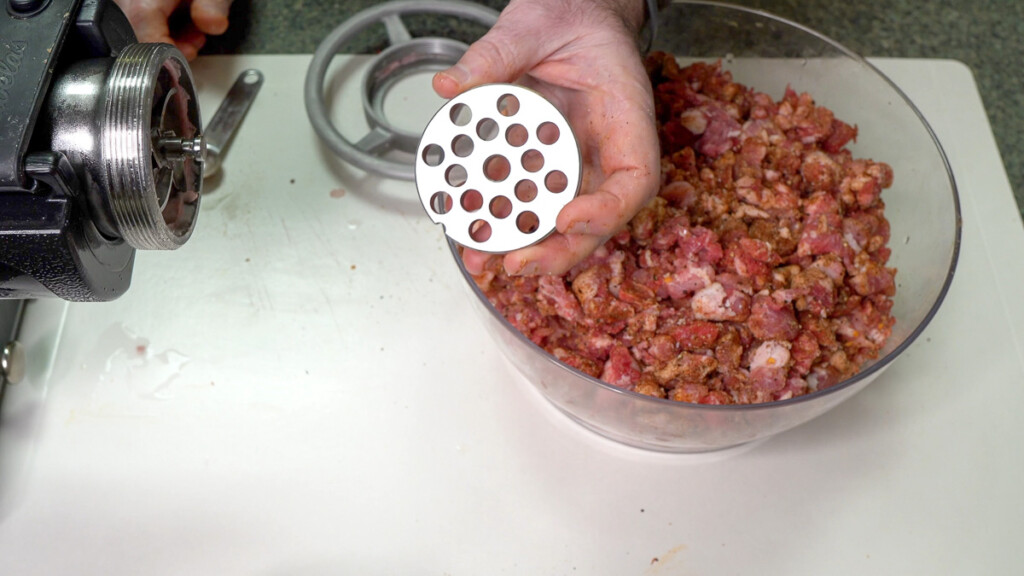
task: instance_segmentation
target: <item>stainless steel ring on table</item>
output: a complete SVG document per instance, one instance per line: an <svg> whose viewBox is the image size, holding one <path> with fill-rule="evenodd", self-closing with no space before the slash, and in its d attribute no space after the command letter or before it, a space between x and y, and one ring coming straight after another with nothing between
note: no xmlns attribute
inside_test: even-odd
<svg viewBox="0 0 1024 576"><path fill-rule="evenodd" d="M410 181L414 179L414 155L419 141L419 135L405 131L391 124L383 114L383 101L389 89L400 79L417 72L442 70L456 63L468 46L455 40L434 37L414 38L401 20L404 15L429 14L462 18L489 27L497 21L498 13L488 7L462 0L430 1L401 0L373 6L351 17L330 33L317 48L307 72L304 93L305 106L312 125L323 144L342 159L358 168L374 175ZM335 54L350 40L367 29L381 23L385 26L390 46L378 55L363 81L362 94L364 111L370 132L355 142L342 135L331 120L325 96L325 77ZM408 153L406 160L386 157L388 153L395 150Z"/></svg>

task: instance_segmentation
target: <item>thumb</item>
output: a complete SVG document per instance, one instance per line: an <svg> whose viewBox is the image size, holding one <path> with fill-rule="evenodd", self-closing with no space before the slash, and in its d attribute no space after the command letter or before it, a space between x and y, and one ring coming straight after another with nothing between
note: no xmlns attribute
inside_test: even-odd
<svg viewBox="0 0 1024 576"><path fill-rule="evenodd" d="M500 21L486 35L474 42L455 65L436 74L433 79L433 87L436 93L443 98L450 99L467 90L479 85L491 83L513 83L545 58L548 53L541 42L522 34L518 34Z"/></svg>
<svg viewBox="0 0 1024 576"><path fill-rule="evenodd" d="M191 6L190 12L193 21L198 29L204 33L212 35L219 35L224 33L228 27L228 17L232 0L194 0Z"/></svg>

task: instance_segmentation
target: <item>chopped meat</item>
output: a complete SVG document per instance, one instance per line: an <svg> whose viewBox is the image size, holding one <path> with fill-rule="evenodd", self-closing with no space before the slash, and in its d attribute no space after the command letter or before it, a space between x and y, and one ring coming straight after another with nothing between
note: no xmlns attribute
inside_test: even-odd
<svg viewBox="0 0 1024 576"><path fill-rule="evenodd" d="M754 336L762 340L778 340L791 341L798 335L800 328L795 316L792 305L786 302L781 302L766 293L760 293L754 296L748 323L750 329Z"/></svg>
<svg viewBox="0 0 1024 576"><path fill-rule="evenodd" d="M890 231L880 193L893 184L893 170L885 163L853 157L846 147L858 132L811 98L789 87L779 101L735 82L719 63L697 63L682 68L668 54L654 53L645 61L653 84L662 153L662 189L622 230L564 276L508 277L497 264L477 278L478 285L512 325L563 363L615 386L658 398L705 404L742 404L784 400L828 388L855 374L863 364L878 355L892 331L896 271L888 267Z"/></svg>
<svg viewBox="0 0 1024 576"><path fill-rule="evenodd" d="M791 358L788 342L771 340L763 342L754 350L750 365L750 379L755 389L763 394L763 400L772 400L771 393L780 392L785 386Z"/></svg>
<svg viewBox="0 0 1024 576"><path fill-rule="evenodd" d="M623 345L617 344L611 348L601 376L602 380L617 387L626 388L635 387L641 375L637 362Z"/></svg>

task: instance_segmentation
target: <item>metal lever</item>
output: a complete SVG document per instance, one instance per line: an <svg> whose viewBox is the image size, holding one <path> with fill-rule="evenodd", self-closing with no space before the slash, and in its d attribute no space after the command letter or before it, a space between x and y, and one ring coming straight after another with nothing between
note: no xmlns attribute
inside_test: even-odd
<svg viewBox="0 0 1024 576"><path fill-rule="evenodd" d="M259 70L250 69L242 72L236 80L206 128L204 136L206 151L204 171L204 179L218 172L222 157L234 134L251 104L259 91L264 79L263 75Z"/></svg>
<svg viewBox="0 0 1024 576"><path fill-rule="evenodd" d="M25 300L15 302L11 301L5 304L0 311L0 322L3 326L0 330L0 342L2 346L0 350L0 397L2 399L4 384L18 384L25 376L26 361L24 347L15 339L19 331L22 316L24 312ZM12 310L13 304L13 315L4 315Z"/></svg>

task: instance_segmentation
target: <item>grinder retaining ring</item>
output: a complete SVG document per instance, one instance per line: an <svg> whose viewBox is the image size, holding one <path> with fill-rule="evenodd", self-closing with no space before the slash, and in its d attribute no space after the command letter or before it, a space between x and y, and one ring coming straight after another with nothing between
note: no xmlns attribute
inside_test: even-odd
<svg viewBox="0 0 1024 576"><path fill-rule="evenodd" d="M419 135L394 126L383 115L383 102L387 93L399 80L416 72L439 71L454 65L468 47L464 44L451 39L434 37L413 38L402 21L402 15L425 14L461 17L489 27L497 21L498 13L491 8L463 0L399 0L385 3L365 9L350 18L330 33L316 49L307 72L304 91L305 105L311 124L325 146L341 158L362 170L379 176L412 181L414 177L413 157L419 142ZM362 89L363 107L370 132L354 143L343 136L333 124L327 109L324 84L328 68L335 55L344 44L368 28L378 24L385 26L390 46L378 55L364 78ZM384 157L393 149L409 155L406 161Z"/></svg>

